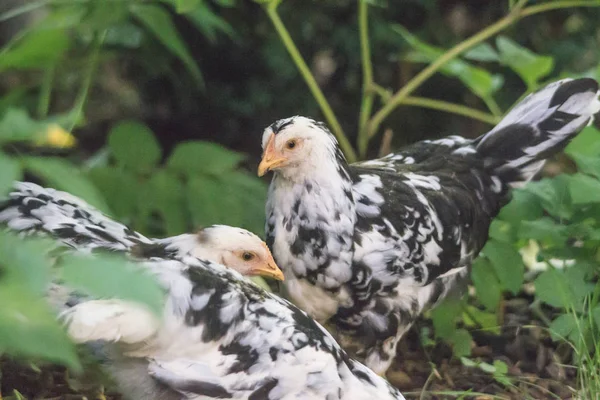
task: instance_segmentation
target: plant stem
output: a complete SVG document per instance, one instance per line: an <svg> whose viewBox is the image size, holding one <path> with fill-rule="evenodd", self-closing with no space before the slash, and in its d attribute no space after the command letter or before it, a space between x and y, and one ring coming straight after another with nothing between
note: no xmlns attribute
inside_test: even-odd
<svg viewBox="0 0 600 400"><path fill-rule="evenodd" d="M462 53L494 35L523 18L532 15L543 12L562 8L573 7L583 7L600 6L600 1L558 1L522 8L526 2L522 0L514 4L510 13L503 18L450 49L412 79L403 87L393 95L389 102L374 115L369 124L368 132L369 138L373 137L377 132L381 124L394 109L404 102L406 98L447 63L458 56Z"/></svg>
<svg viewBox="0 0 600 400"><path fill-rule="evenodd" d="M369 140L367 126L372 110L375 94L372 89L373 81L373 68L371 60L368 25L368 5L366 0L358 0L358 20L360 39L362 73L363 71L362 98L359 119L359 126L357 139L358 151L361 156L366 155Z"/></svg>
<svg viewBox="0 0 600 400"><path fill-rule="evenodd" d="M491 125L497 124L500 120L500 118L482 111L465 106L448 102L427 98L410 96L405 98L402 104L405 105L423 107L460 115L484 122Z"/></svg>
<svg viewBox="0 0 600 400"><path fill-rule="evenodd" d="M73 107L70 125L65 129L69 132L71 132L77 123L83 111L84 106L88 96L89 90L91 88L93 75L97 65L101 47L106 35L106 29L100 33L96 35L92 43L91 53L89 57L88 64L84 76L83 82Z"/></svg>
<svg viewBox="0 0 600 400"><path fill-rule="evenodd" d="M54 77L56 70L56 63L54 63L45 69L41 85L39 98L37 110L38 117L44 119L48 114L51 94Z"/></svg>
<svg viewBox="0 0 600 400"><path fill-rule="evenodd" d="M502 110L500 108L494 98L490 95L482 98L482 99L492 114L497 117L501 117L503 114Z"/></svg>
<svg viewBox="0 0 600 400"><path fill-rule="evenodd" d="M266 12L279 36L295 64L301 74L322 111L326 120L337 139L342 150L345 154L348 162L352 162L356 161L356 154L345 134L334 113L317 83L309 68L304 60L280 18L276 9L280 1L276 0L266 6Z"/></svg>

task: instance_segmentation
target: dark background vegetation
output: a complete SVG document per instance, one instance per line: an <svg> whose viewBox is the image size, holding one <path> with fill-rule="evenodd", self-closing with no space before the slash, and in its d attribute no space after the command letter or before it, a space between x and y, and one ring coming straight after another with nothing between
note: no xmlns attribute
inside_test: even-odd
<svg viewBox="0 0 600 400"><path fill-rule="evenodd" d="M4 195L14 179L30 179L71 192L151 237L178 234L213 222L242 226L262 234L267 181L256 178L262 130L276 119L299 114L323 120L321 112L260 3L248 0L45 0L3 0L0 6L0 187ZM473 279L477 295L445 305L420 322L401 345L399 361L389 378L402 389L432 398L469 396L467 391L497 394L500 398L568 398L581 386L600 388L597 333L600 323L598 263L600 184L600 148L596 130L589 128L582 139L548 164L544 176L580 171L568 178L546 179L518 193L513 205L494 224L490 243L475 267ZM600 7L567 7L526 17L501 32L502 39L514 45L512 53L504 52L494 34L477 54L461 57L462 64L433 75L412 95L468 106L497 120L521 95L557 78L587 76L600 79ZM478 0L369 0L370 42L374 81L384 90L397 91L443 52L504 17L518 1ZM352 145L357 141L363 84L356 0L283 0L277 11L335 112ZM492 125L470 117L427 108L402 105L387 118L369 145L369 159L412 142L455 134L475 138ZM13 362L3 368L2 394L15 396L13 389L48 398L77 390L57 370L16 374ZM28 352L26 343L12 353L72 363L72 356ZM58 147L49 134L59 125L61 133L72 132L78 143ZM570 259L580 268L555 270L544 261ZM11 333L10 319L0 320L0 338ZM9 269L10 253L0 248L0 264ZM28 383L44 376L52 383L40 387ZM384 130L392 129L391 143L381 144ZM587 376L565 365L574 365L592 372ZM528 8L554 2L526 1ZM477 94L476 87L485 87L488 100ZM15 301L14 306L27 310L30 304ZM524 262L518 249L530 251ZM375 112L383 104L379 97L375 101ZM572 245L579 240L584 242L583 250ZM7 347L0 339L0 351Z"/></svg>

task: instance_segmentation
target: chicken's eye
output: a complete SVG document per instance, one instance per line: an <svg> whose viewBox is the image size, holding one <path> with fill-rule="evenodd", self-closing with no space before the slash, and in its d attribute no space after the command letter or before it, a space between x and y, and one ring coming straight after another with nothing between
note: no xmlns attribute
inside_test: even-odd
<svg viewBox="0 0 600 400"><path fill-rule="evenodd" d="M286 142L286 147L291 150L292 148L293 150L296 146L296 141L294 140L290 140Z"/></svg>
<svg viewBox="0 0 600 400"><path fill-rule="evenodd" d="M249 252L244 252L242 256L243 260L245 261L249 261L253 259L255 255Z"/></svg>

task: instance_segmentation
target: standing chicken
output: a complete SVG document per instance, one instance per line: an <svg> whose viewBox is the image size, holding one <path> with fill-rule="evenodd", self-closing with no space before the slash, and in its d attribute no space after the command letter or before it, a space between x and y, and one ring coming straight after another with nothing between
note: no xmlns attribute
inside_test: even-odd
<svg viewBox="0 0 600 400"><path fill-rule="evenodd" d="M299 116L277 121L266 129L262 137L263 157L258 170L260 177L271 169L274 173L267 203L267 241L278 264L284 271L286 291L295 304L322 323L327 322L336 330L341 343L358 347L357 354L365 359L366 364L379 374L385 373L394 358L398 341L425 307L433 305L467 277L470 265L486 242L491 221L510 198L510 188L528 181L541 169L546 158L558 152L593 119L593 114L599 111L598 83L591 79L567 79L550 84L525 98L491 131L473 140L452 136L434 141L424 140L384 158L348 165L336 140L323 123Z"/></svg>
<svg viewBox="0 0 600 400"><path fill-rule="evenodd" d="M69 246L88 251L99 249L128 253L139 258L161 257L166 258L187 255L220 263L248 276L259 275L279 280L283 279L283 274L276 264L266 244L257 236L247 230L223 225L216 225L205 228L194 234L186 234L160 239L150 239L124 225L109 218L82 200L68 193L26 182L18 182L14 184L15 189L4 202L0 202L0 222L15 230L25 233L37 233L44 232L60 239Z"/></svg>
<svg viewBox="0 0 600 400"><path fill-rule="evenodd" d="M186 251L161 251L138 256L136 264L144 271L155 276L165 291L164 309L161 316L154 315L144 307L135 303L113 299L78 300L77 304L61 304L64 311L61 316L72 339L79 343L102 343L107 357L107 367L127 398L133 400L231 399L250 400L309 400L316 399L339 400L404 400L400 392L363 365L349 358L327 331L295 306L247 281L234 269L197 258ZM13 230L53 237L67 245L74 251L81 251L93 257L89 249L100 248L126 251L133 244L145 243L147 239L131 231L124 233L124 226L108 219L72 195L19 182L17 189L0 209L1 219ZM243 235L230 238L229 245L246 240Z"/></svg>

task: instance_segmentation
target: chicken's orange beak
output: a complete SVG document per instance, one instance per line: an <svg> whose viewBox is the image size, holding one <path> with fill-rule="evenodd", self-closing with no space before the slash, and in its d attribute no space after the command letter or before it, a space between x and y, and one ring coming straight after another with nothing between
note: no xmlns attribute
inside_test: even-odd
<svg viewBox="0 0 600 400"><path fill-rule="evenodd" d="M276 153L274 145L275 141L275 134L272 134L268 142L266 147L261 161L258 168L258 176L263 176L268 172L277 168L281 166L288 159Z"/></svg>
<svg viewBox="0 0 600 400"><path fill-rule="evenodd" d="M284 275L280 268L277 265L270 252L268 252L269 255L267 261L263 264L251 270L251 274L266 277L272 278L279 281L284 281Z"/></svg>

